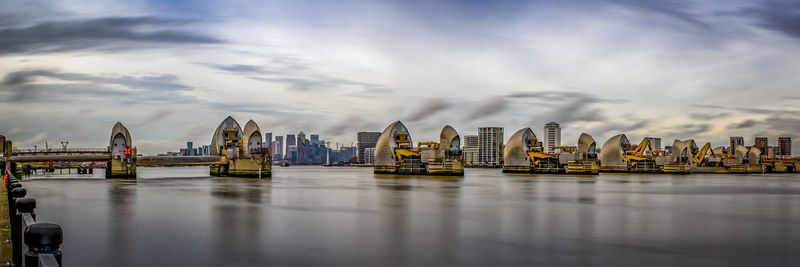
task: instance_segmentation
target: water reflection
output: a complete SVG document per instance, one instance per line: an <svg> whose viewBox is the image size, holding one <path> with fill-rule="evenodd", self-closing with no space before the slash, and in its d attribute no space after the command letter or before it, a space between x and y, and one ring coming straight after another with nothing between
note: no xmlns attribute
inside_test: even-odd
<svg viewBox="0 0 800 267"><path fill-rule="evenodd" d="M108 194L109 202L109 214L111 215L108 221L110 224L108 236L109 238L108 243L113 251L126 251L131 250L131 235L135 234L133 227L133 223L131 219L136 217L135 211L135 205L131 205L135 201L136 193L136 182L129 180L109 180ZM128 254L122 254L117 257L110 257L113 261L113 265L121 265L131 260Z"/></svg>
<svg viewBox="0 0 800 267"><path fill-rule="evenodd" d="M262 230L265 226L262 221L262 204L270 205L269 191L271 193L271 181L267 179L260 180L243 178L212 178L211 196L225 201L212 204L212 217L214 228L212 233L215 237L216 250L236 260L237 265L256 265L259 261L259 254L254 252L263 251L261 239ZM219 266L231 265L231 261L218 261Z"/></svg>

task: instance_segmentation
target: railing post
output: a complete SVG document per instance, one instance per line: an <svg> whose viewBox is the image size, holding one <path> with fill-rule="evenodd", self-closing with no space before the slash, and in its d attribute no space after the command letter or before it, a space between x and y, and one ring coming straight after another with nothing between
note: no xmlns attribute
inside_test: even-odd
<svg viewBox="0 0 800 267"><path fill-rule="evenodd" d="M11 219L12 252L13 251L12 258L15 266L22 266L22 230L23 226L27 226L23 221L22 213L29 213L35 220L35 211L36 203L35 199L29 198L17 198L15 202L15 208L16 212Z"/></svg>
<svg viewBox="0 0 800 267"><path fill-rule="evenodd" d="M60 225L49 223L36 223L26 227L24 239L29 248L24 257L25 266L39 266L39 258L40 254L52 254L56 259L60 267L62 264L62 256L61 245L63 241L63 231Z"/></svg>

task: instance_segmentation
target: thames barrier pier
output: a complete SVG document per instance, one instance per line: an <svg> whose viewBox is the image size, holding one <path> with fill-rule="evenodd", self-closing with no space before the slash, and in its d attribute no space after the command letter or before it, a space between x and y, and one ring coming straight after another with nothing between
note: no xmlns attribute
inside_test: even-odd
<svg viewBox="0 0 800 267"><path fill-rule="evenodd" d="M503 150L504 161L503 166L503 172L512 173L540 173L563 174L567 173L572 174L599 174L599 168L596 151L596 144L594 140L590 135L584 133L578 138L578 147L566 146L554 146L553 149L562 151L559 153L544 153L542 144L530 128L523 128L512 135Z"/></svg>
<svg viewBox="0 0 800 267"><path fill-rule="evenodd" d="M136 166L136 148L132 146L132 140L128 130L122 123L118 122L112 128L109 150L111 154L111 157L107 164L106 173L106 178L121 178L134 179L137 177Z"/></svg>
<svg viewBox="0 0 800 267"><path fill-rule="evenodd" d="M416 174L458 176L464 176L464 163L461 154L461 142L460 137L455 129L448 125L441 130L439 142L420 142L415 149L408 130L402 122L396 121L388 126L379 137L375 149L375 157L374 172L386 174Z"/></svg>
<svg viewBox="0 0 800 267"><path fill-rule="evenodd" d="M243 130L235 119L229 116L218 126L212 138L211 147L211 154L220 156L220 163L210 165L210 175L215 176L248 177L255 178L262 178L271 177L272 159L271 150L268 148L262 148L262 134L257 124L252 120L248 121Z"/></svg>

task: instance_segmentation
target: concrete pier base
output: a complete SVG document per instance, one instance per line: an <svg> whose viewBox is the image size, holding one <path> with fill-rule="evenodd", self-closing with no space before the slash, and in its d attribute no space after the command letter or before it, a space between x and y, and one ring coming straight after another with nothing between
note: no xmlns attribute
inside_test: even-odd
<svg viewBox="0 0 800 267"><path fill-rule="evenodd" d="M241 159L234 159L228 160L228 164L214 165L210 166L210 176L233 177L256 178L271 178L271 163L267 160L259 158L245 158Z"/></svg>
<svg viewBox="0 0 800 267"><path fill-rule="evenodd" d="M106 179L114 178L131 179L136 179L137 175L136 164L135 159L112 159L108 164L106 170Z"/></svg>

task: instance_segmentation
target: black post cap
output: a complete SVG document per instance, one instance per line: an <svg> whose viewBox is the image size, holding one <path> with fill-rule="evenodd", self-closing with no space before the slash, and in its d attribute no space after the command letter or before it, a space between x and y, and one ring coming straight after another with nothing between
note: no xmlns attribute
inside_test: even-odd
<svg viewBox="0 0 800 267"><path fill-rule="evenodd" d="M9 185L9 189L18 188L18 187L22 187L21 183L17 182L11 182Z"/></svg>
<svg viewBox="0 0 800 267"><path fill-rule="evenodd" d="M17 188L13 188L11 191L10 189L9 193L8 193L11 198L22 198L26 196L27 192L28 191L24 188L20 187Z"/></svg>
<svg viewBox="0 0 800 267"><path fill-rule="evenodd" d="M60 225L51 223L36 223L26 227L24 234L24 242L32 251L39 252L50 252L58 250L63 241L63 231Z"/></svg>
<svg viewBox="0 0 800 267"><path fill-rule="evenodd" d="M17 198L15 202L15 206L18 212L23 213L28 213L33 212L33 211L36 207L36 200L32 198Z"/></svg>

